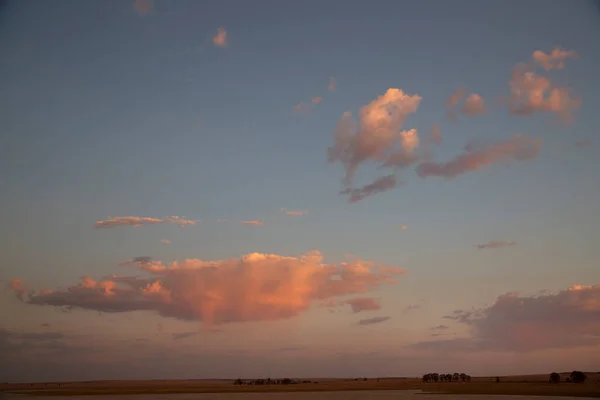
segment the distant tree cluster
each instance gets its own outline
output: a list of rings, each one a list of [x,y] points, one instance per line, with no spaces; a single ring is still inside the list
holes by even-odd
[[[450,382],[454,381],[456,382],[460,381],[465,382],[471,382],[471,376],[464,373],[443,374],[433,373],[429,373],[422,376],[422,381],[426,383],[431,382]]]
[[[569,375],[565,380],[568,383],[583,383],[586,381],[587,377],[582,371],[572,371]],[[561,378],[559,373],[553,372],[552,372],[549,377],[549,382],[552,383],[559,383]]]
[[[318,383],[308,380],[293,380],[288,378],[280,379],[271,379],[269,378],[265,379],[243,380],[238,378],[234,381],[234,385],[284,385],[306,383]]]

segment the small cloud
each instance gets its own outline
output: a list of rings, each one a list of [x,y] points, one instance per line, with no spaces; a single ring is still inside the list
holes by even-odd
[[[402,230],[407,230],[408,228],[408,226],[406,225],[401,225],[400,228]]]
[[[317,104],[323,102],[323,98],[319,96],[315,97],[313,97],[311,101],[313,105],[314,104]]]
[[[299,112],[306,110],[306,105],[305,107],[304,103],[300,103],[294,106],[294,111]]]
[[[342,304],[346,304],[350,306],[353,313],[356,313],[364,311],[368,311],[377,310],[381,309],[381,305],[379,299],[369,297],[353,298],[342,302]]]
[[[199,332],[197,331],[193,331],[191,332],[187,332],[173,333],[172,336],[173,340],[179,340],[191,337],[199,334]]]
[[[486,112],[485,101],[480,95],[474,93],[469,95],[466,99],[462,109],[463,114],[473,116],[484,114]]]
[[[513,246],[517,244],[516,242],[496,241],[491,241],[485,244],[480,244],[475,246],[479,249],[484,249],[497,248]]]
[[[332,76],[329,80],[329,82],[327,88],[330,91],[335,91],[336,89],[336,79],[333,77]]]
[[[435,144],[440,144],[442,140],[441,131],[439,124],[434,124],[431,134],[431,141]]]
[[[134,9],[138,14],[142,15],[146,15],[152,10],[153,6],[153,0],[133,0],[132,4]]]
[[[420,309],[422,306],[422,304],[410,304],[404,309],[404,313],[408,313],[415,310]]]
[[[446,112],[447,116],[452,122],[456,122],[457,118],[456,113],[456,108],[459,103],[463,99],[466,94],[466,90],[462,88],[458,88],[456,92],[449,96],[446,101]]]
[[[582,148],[592,146],[592,141],[589,139],[582,139],[575,142],[575,146]]]
[[[50,327],[50,324],[46,323],[44,323],[40,325],[43,327],[48,328]]]
[[[291,210],[288,210],[284,208],[281,208],[281,212],[285,213],[286,215],[293,216],[303,216],[308,214],[308,211],[304,210],[295,211]]]
[[[10,286],[13,291],[18,299],[22,301],[24,301],[24,295],[27,290],[27,288],[24,284],[22,280],[18,279],[14,279],[10,281]]]
[[[228,39],[227,36],[227,32],[224,28],[220,27],[219,27],[215,36],[213,36],[212,41],[215,46],[220,47],[225,47],[227,44]]]
[[[563,69],[565,66],[565,60],[569,58],[577,58],[578,54],[574,51],[561,49],[559,48],[555,48],[548,54],[543,52],[539,50],[533,52],[532,59],[543,67],[547,71],[554,69]]]
[[[229,219],[218,219],[217,222],[220,223],[224,223],[229,221]]]
[[[185,217],[173,216],[162,218],[131,216],[122,216],[120,217],[110,217],[106,220],[100,220],[95,223],[95,228],[112,228],[122,226],[128,226],[139,227],[143,225],[148,225],[172,223],[178,225],[179,227],[183,227],[187,225],[195,225],[199,220],[193,220],[185,219]]]
[[[160,333],[163,331],[163,324],[161,323],[157,323],[156,326],[156,331]]]
[[[362,326],[367,325],[371,325],[381,323],[391,319],[391,317],[387,316],[385,317],[375,317],[367,319],[361,319],[357,324]]]
[[[167,239],[161,239],[161,241],[160,239],[161,243],[166,244],[170,244],[171,242],[171,240]]]
[[[253,226],[264,226],[264,222],[259,220],[249,220],[245,221],[240,221],[241,225],[242,224]]]
[[[430,330],[444,330],[449,329],[449,327],[445,325],[441,324],[443,325],[438,325],[434,327],[430,328]]]
[[[348,195],[348,203],[355,203],[362,200],[375,194],[380,193],[391,190],[397,186],[397,182],[396,178],[393,174],[378,178],[375,181],[360,188],[347,188],[340,192],[340,195]]]

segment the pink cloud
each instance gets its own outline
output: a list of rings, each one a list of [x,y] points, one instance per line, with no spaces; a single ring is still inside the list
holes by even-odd
[[[486,111],[485,102],[483,98],[479,95],[475,93],[471,93],[465,100],[462,110],[463,114],[473,116],[484,114]]]
[[[135,11],[141,15],[146,15],[152,10],[153,6],[153,0],[133,0],[133,7]]]
[[[296,211],[292,210],[288,210],[284,208],[281,208],[281,212],[285,213],[286,215],[293,216],[303,216],[308,214],[308,211],[304,210],[298,210]]]
[[[468,326],[471,332],[471,337],[467,338],[436,342],[423,342],[414,346],[421,348],[455,350],[460,351],[469,350],[473,351],[484,350],[505,350],[517,352],[526,352],[556,348],[570,348],[600,344],[600,285],[590,286],[575,285],[555,294],[540,294],[533,296],[520,296],[516,291],[499,296],[492,306],[468,311],[458,310],[446,317]]]
[[[562,120],[569,123],[573,118],[573,111],[580,107],[582,102],[580,98],[571,97],[571,90],[563,87],[556,87],[548,77],[541,76],[530,70],[529,66],[522,64],[514,68],[511,79],[509,83],[511,94],[509,101],[509,109],[512,114],[519,115],[530,115],[536,112],[549,113],[555,114]]]
[[[515,242],[497,241],[491,241],[485,244],[478,244],[476,247],[479,249],[483,249],[498,248],[505,247],[514,246],[518,243]]]
[[[323,98],[319,96],[315,97],[313,97],[311,101],[313,105],[314,104],[317,104],[323,102]]]
[[[161,239],[161,241],[160,239],[161,243],[166,244],[170,244],[171,242],[171,240],[167,239]]]
[[[446,112],[447,116],[452,122],[456,122],[457,118],[456,113],[456,108],[459,103],[465,97],[466,93],[465,88],[458,88],[456,92],[449,96],[446,101]]]
[[[520,135],[516,135],[506,141],[502,142],[479,149],[472,150],[458,156],[446,163],[424,162],[418,165],[417,172],[420,177],[437,176],[447,178],[452,178],[470,171],[478,170],[484,167],[495,163],[512,161],[521,161],[531,159],[538,156],[541,145],[541,139],[533,139],[524,137]]]
[[[150,263],[146,257],[139,261],[131,261],[127,264],[136,267],[149,276],[113,277],[98,281],[85,276],[79,284],[47,293],[32,293],[24,300],[28,304],[78,308],[104,312],[153,311],[165,317],[201,321],[207,326],[232,322],[274,320],[293,317],[307,310],[314,301],[324,301],[354,294],[362,294],[379,288],[383,285],[396,283],[395,277],[405,272],[400,269],[381,265],[356,258],[336,265],[323,263],[321,253],[314,251],[299,257],[289,257],[272,254],[250,253],[238,259],[207,261],[196,259],[188,259],[165,266],[158,262]],[[20,285],[16,285],[18,294]]]
[[[348,195],[348,203],[355,203],[375,194],[384,192],[392,189],[397,186],[397,181],[395,175],[387,175],[389,176],[384,176],[377,179],[375,181],[360,188],[348,188],[340,192],[339,194]]]
[[[227,36],[227,32],[224,28],[220,27],[219,27],[215,36],[212,37],[212,41],[215,46],[220,47],[225,47],[227,44],[228,40]]]
[[[240,221],[241,225],[242,224],[253,226],[264,226],[264,222],[259,220],[248,220],[244,221]]]
[[[106,220],[97,221],[95,224],[95,228],[108,228],[122,226],[130,226],[139,227],[143,225],[170,223],[178,225],[180,228],[189,225],[195,225],[199,220],[189,220],[184,218],[186,217],[173,216],[162,218],[143,217],[135,216],[124,216],[122,217],[113,217]]]
[[[336,88],[336,79],[333,77],[332,76],[329,80],[329,82],[327,88],[330,91],[334,91]]]
[[[377,310],[381,309],[381,305],[380,300],[372,297],[359,297],[353,298],[342,302],[342,304],[346,304],[350,306],[353,313],[356,313],[364,311],[368,311]]]
[[[25,294],[27,290],[22,280],[16,279],[14,279],[10,281],[10,286],[13,291],[14,292],[18,299],[23,300]]]
[[[295,104],[294,109],[296,112],[300,112],[306,110],[306,105],[305,107],[304,103],[300,103],[296,105]]]
[[[330,163],[339,162],[344,166],[345,170],[344,184],[349,187],[357,170],[362,164],[369,162],[380,163],[380,167],[389,167],[394,168],[405,167],[413,163],[416,159],[414,152],[419,143],[418,132],[414,129],[407,131],[401,130],[408,115],[415,113],[422,99],[419,95],[410,95],[398,88],[390,88],[382,95],[360,109],[357,122],[350,112],[345,112],[339,121],[334,133],[334,144],[328,148],[328,159]]]
[[[554,48],[549,54],[544,53],[543,51],[537,50],[532,54],[532,59],[543,67],[547,71],[554,69],[563,69],[565,66],[565,60],[569,58],[577,58],[578,54],[574,51],[566,50],[558,48]]]

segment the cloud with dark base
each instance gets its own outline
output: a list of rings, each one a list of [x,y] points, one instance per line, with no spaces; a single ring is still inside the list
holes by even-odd
[[[378,324],[389,320],[392,317],[387,316],[385,317],[375,317],[367,319],[362,319],[358,321],[357,325],[363,326],[368,325]]]

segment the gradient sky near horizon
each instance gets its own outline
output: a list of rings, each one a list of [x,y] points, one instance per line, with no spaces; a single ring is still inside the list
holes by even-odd
[[[13,366],[0,372],[0,381],[177,378],[415,376],[428,372],[462,371],[475,375],[600,369],[600,169],[599,124],[600,7],[596,1],[411,1],[177,1],[9,0],[0,2],[0,222],[0,364]]]

